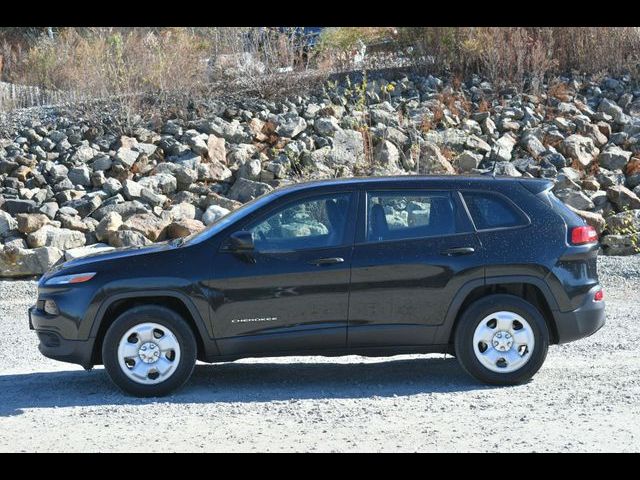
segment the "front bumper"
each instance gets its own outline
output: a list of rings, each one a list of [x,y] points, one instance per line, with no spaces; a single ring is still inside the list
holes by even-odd
[[[557,329],[559,344],[566,343],[590,336],[601,328],[605,323],[605,301],[593,301],[593,294],[601,287],[596,287],[591,291],[585,304],[575,310],[568,312],[554,312],[555,321]]]
[[[33,306],[28,310],[29,318],[29,327],[37,333],[39,340],[38,350],[45,356],[55,360],[82,365],[86,369],[93,368],[92,355],[95,338],[90,338],[83,340],[73,340],[65,339],[56,328],[57,317],[49,315]]]

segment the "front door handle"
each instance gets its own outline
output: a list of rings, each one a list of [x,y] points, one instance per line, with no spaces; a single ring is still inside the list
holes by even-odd
[[[447,249],[441,252],[441,255],[449,256],[453,256],[466,255],[471,254],[475,252],[475,249],[472,247],[456,247],[458,248],[453,248]]]
[[[334,264],[340,263],[344,262],[344,259],[340,257],[332,257],[328,258],[321,258],[314,260],[308,262],[308,263],[313,265],[320,266]]]

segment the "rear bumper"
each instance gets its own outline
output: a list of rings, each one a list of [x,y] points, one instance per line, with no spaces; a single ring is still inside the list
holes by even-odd
[[[590,336],[601,328],[605,323],[605,301],[599,301],[597,302],[593,301],[593,294],[600,287],[596,287],[588,297],[587,302],[578,309],[568,312],[554,312],[558,336],[558,343],[562,344]]]
[[[31,330],[35,330],[39,340],[38,350],[45,356],[55,360],[82,365],[86,369],[93,367],[92,358],[93,347],[95,339],[91,338],[84,340],[70,340],[63,337],[55,330],[56,317],[47,314],[39,310],[34,306],[28,310],[29,318],[29,326]]]

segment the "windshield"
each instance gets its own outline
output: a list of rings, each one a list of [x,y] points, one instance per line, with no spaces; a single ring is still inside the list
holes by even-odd
[[[199,232],[194,233],[186,237],[184,237],[178,242],[181,244],[193,244],[198,243],[211,237],[255,210],[272,201],[275,195],[273,192],[259,197],[248,202],[235,210],[230,212]]]

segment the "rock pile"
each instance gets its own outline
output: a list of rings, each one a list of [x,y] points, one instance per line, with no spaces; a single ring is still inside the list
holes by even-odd
[[[194,119],[171,119],[160,125],[139,125],[126,135],[113,135],[108,118],[92,122],[63,115],[47,121],[29,120],[0,138],[0,276],[8,277],[39,274],[58,262],[98,250],[139,245],[185,236],[200,230],[243,203],[286,183],[307,179],[360,175],[485,173],[492,169],[499,175],[554,178],[556,195],[599,231],[606,254],[622,255],[636,253],[640,218],[640,90],[634,90],[629,78],[594,80],[579,78],[560,78],[538,95],[520,94],[511,89],[498,91],[488,82],[474,76],[457,88],[433,76],[400,77],[393,81],[377,78],[355,87],[348,81],[317,92],[277,102],[253,99],[225,103],[212,101],[206,114]]]

